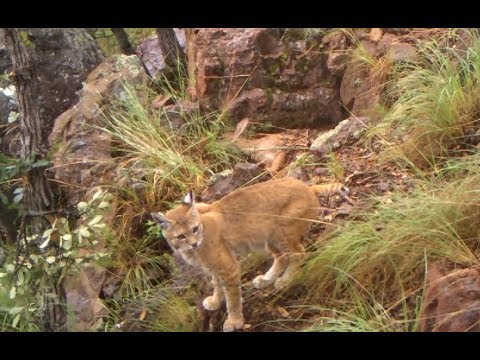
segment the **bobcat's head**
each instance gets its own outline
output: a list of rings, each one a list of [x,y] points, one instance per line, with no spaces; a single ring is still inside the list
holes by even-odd
[[[163,231],[163,235],[166,239],[173,251],[180,252],[189,250],[193,250],[200,246],[203,240],[203,227],[199,213],[195,206],[193,191],[190,191],[185,197],[182,204],[164,214],[162,213],[151,213],[153,220],[160,225]]]

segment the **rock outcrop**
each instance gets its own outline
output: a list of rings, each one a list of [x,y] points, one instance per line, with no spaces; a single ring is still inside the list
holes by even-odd
[[[333,129],[327,132],[323,133],[314,140],[310,147],[311,151],[318,154],[323,155],[327,154],[331,151],[338,150],[340,147],[350,145],[356,141],[358,141],[363,133],[367,128],[370,119],[366,117],[351,117],[342,121]]]
[[[231,119],[237,122],[246,117],[284,127],[316,127],[328,124],[334,124],[343,118],[344,114],[339,99],[338,80],[327,67],[327,54],[321,50],[321,40],[309,42],[305,40],[288,41],[283,38],[280,29],[254,29],[199,29],[189,40],[192,47],[194,59],[190,59],[194,66],[195,88],[194,98],[198,98],[202,109],[228,109]]]
[[[468,268],[454,268],[452,264],[435,263],[428,266],[427,286],[424,299],[420,313],[420,331],[447,332],[476,332],[480,331],[480,267],[476,266]]]
[[[55,178],[62,186],[62,190],[66,192],[66,198],[70,204],[75,205],[83,198],[87,190],[111,180],[115,173],[114,169],[115,165],[111,155],[111,138],[107,133],[91,125],[103,125],[103,117],[102,110],[110,104],[112,100],[121,98],[123,90],[122,81],[127,81],[132,84],[139,84],[146,81],[146,76],[143,68],[138,58],[134,55],[129,56],[121,55],[104,62],[89,74],[79,102],[56,119],[54,127],[49,137],[50,145],[56,147],[53,159],[55,171]]]
[[[387,32],[379,28],[372,28],[370,32],[357,31],[356,35],[359,41],[357,46],[350,54],[350,61],[348,61],[342,78],[340,89],[340,94],[341,100],[344,105],[353,115],[360,116],[371,116],[376,106],[379,102],[382,90],[387,78],[389,66],[395,62],[410,61],[414,61],[417,56],[417,51],[413,45],[405,42],[398,36],[393,33]]]

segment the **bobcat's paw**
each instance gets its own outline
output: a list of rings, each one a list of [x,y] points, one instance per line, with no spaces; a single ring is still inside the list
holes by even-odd
[[[224,332],[231,332],[235,330],[243,329],[244,325],[244,318],[242,317],[235,319],[228,317],[226,321],[224,322],[223,329]]]
[[[253,283],[254,287],[259,288],[263,288],[271,284],[272,282],[273,281],[267,278],[266,279],[264,275],[258,275],[253,281]]]
[[[220,300],[216,299],[212,296],[209,296],[203,300],[203,306],[206,310],[213,311],[218,310],[220,307],[222,303]]]

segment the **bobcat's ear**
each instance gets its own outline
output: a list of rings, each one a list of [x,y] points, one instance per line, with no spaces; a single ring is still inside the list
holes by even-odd
[[[156,213],[152,212],[151,215],[151,216],[155,222],[161,226],[164,229],[168,228],[170,224],[170,220],[167,219],[163,213]]]
[[[183,202],[183,203],[190,206],[194,205],[194,196],[193,191],[191,191],[184,197]]]

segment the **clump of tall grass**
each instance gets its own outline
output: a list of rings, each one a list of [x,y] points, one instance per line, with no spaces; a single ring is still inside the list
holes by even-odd
[[[404,295],[403,289],[399,289],[402,296],[400,300],[396,305],[396,311],[392,311],[394,307],[386,308],[383,299],[379,298],[378,300],[370,294],[364,293],[364,289],[356,290],[360,287],[353,280],[346,300],[340,299],[333,302],[334,306],[327,308],[317,305],[309,305],[303,306],[310,312],[315,312],[319,315],[314,315],[309,322],[313,324],[306,327],[303,331],[310,332],[388,332],[417,331],[419,323],[419,313],[423,293],[417,291],[415,304],[412,307],[408,302],[408,297]]]
[[[325,294],[334,299],[347,299],[352,278],[368,292],[377,298],[380,292],[386,307],[399,297],[399,289],[408,289],[419,288],[422,283],[426,261],[433,261],[443,259],[468,266],[477,263],[475,252],[480,245],[478,238],[480,222],[480,191],[478,187],[480,172],[474,166],[479,160],[480,155],[476,155],[462,162],[452,163],[434,179],[418,181],[416,190],[411,193],[392,192],[389,202],[378,202],[373,211],[364,212],[358,211],[355,220],[350,220],[321,241],[323,245],[313,246],[313,252],[298,277],[298,283],[306,287],[308,303],[324,303],[329,301]]]
[[[125,97],[108,112],[106,130],[116,140],[118,152],[122,154],[123,160],[120,164],[120,171],[133,174],[134,169],[142,175],[136,180],[143,185],[143,201],[151,207],[162,203],[166,203],[178,198],[189,189],[199,190],[208,178],[215,172],[221,171],[231,167],[234,160],[238,159],[238,151],[227,142],[222,142],[219,138],[228,128],[218,113],[202,114],[198,111],[178,112],[183,124],[175,124],[169,119],[169,115],[162,109],[158,110],[151,109],[138,95],[137,91],[131,86],[125,85]],[[164,93],[176,100],[179,93],[164,86]]]
[[[480,98],[478,94],[480,90],[480,44],[477,30],[471,30],[468,37],[448,33],[449,41],[434,40],[419,44],[419,56],[417,61],[404,64],[401,71],[391,80],[387,96],[396,99],[383,120],[370,132],[369,136],[378,135],[396,143],[385,150],[384,154],[387,159],[404,157],[418,166],[432,165],[437,157],[444,155],[463,135],[466,127],[470,126],[480,118]],[[397,144],[403,140],[405,144]]]

